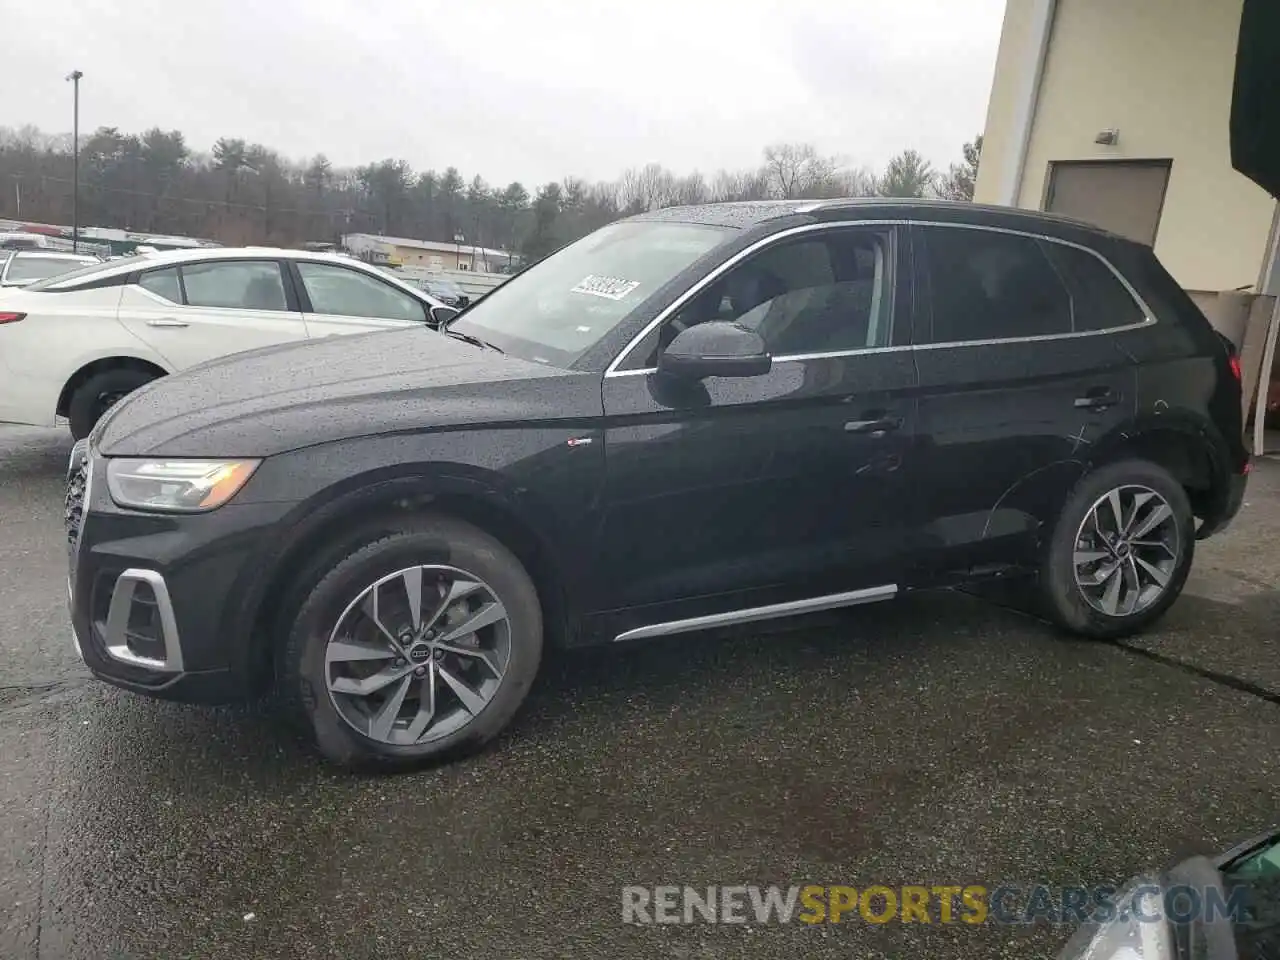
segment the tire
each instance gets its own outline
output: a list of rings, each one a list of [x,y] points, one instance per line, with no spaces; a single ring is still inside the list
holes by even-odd
[[[1195,546],[1194,519],[1185,489],[1165,469],[1152,462],[1134,459],[1107,465],[1083,477],[1066,500],[1056,524],[1038,577],[1043,611],[1058,626],[1078,636],[1099,640],[1115,639],[1135,634],[1159,619],[1180,595],[1191,567]],[[1139,496],[1147,498],[1125,524],[1136,533],[1161,509],[1160,500],[1170,513],[1152,532],[1131,540],[1142,545],[1162,541],[1163,547],[1109,544],[1104,541],[1115,516],[1109,494],[1119,490],[1122,515]],[[1115,588],[1113,576],[1093,585],[1092,578],[1101,578],[1113,565],[1119,568],[1120,586]],[[1099,535],[1091,515],[1096,505],[1101,508],[1103,531]],[[1077,579],[1077,545],[1081,546],[1079,558],[1087,560]],[[1117,590],[1115,604],[1108,604],[1107,589]],[[1125,577],[1144,578],[1148,583],[1142,591],[1136,588],[1142,583]],[[1148,568],[1156,568],[1165,582],[1160,581]]]
[[[393,522],[391,532],[355,550],[319,577],[292,617],[279,662],[279,694],[288,713],[309,734],[324,757],[346,768],[391,772],[454,759],[479,751],[508,725],[524,701],[538,671],[544,642],[541,608],[535,586],[519,560],[497,540],[462,520],[431,515]],[[475,621],[476,610],[488,616],[490,599],[499,603],[506,621],[479,627],[466,639],[491,652],[484,657],[464,657],[434,649],[423,659],[418,658],[429,639],[405,640],[402,631],[412,630],[412,618],[402,598],[411,592],[403,571],[417,568],[422,579],[420,631],[428,631],[431,612],[448,608],[433,625],[442,640],[461,624]],[[329,661],[331,638],[356,639],[362,648],[392,645],[357,601],[383,579],[377,591],[379,620],[400,637],[401,658],[383,654],[368,661]],[[404,682],[400,678],[371,696],[330,691],[330,683],[369,683],[362,672],[383,671],[382,677],[416,667],[427,676],[413,674],[396,710],[396,726],[382,735],[372,733],[390,700],[378,702],[384,691],[393,696]],[[435,712],[420,741],[414,739],[414,725],[423,716],[427,683],[434,689]],[[438,603],[452,582],[480,586],[454,604]],[[475,710],[477,691],[488,693],[487,703]],[[493,690],[492,683],[505,653],[505,667]],[[465,691],[445,680],[465,680]]]
[[[154,373],[127,367],[120,367],[95,374],[78,387],[71,397],[68,409],[70,429],[74,439],[79,440],[87,436],[98,421],[119,399],[157,378]]]

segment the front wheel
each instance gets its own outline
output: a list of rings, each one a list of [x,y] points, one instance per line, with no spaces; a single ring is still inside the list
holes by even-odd
[[[1089,638],[1112,639],[1135,634],[1162,616],[1181,593],[1191,566],[1195,544],[1194,519],[1185,489],[1163,467],[1147,461],[1129,460],[1105,466],[1083,478],[1068,498],[1056,524],[1039,578],[1046,612],[1060,627]]]
[[[121,367],[94,374],[78,387],[71,396],[68,408],[68,416],[71,432],[75,440],[80,440],[88,435],[101,417],[113,406],[127,395],[157,378],[155,373],[127,367]]]
[[[498,734],[512,719],[528,693],[538,669],[542,646],[542,617],[536,589],[519,560],[498,541],[471,525],[444,516],[402,521],[398,529],[345,557],[316,583],[298,611],[284,648],[281,678],[283,696],[326,757],[342,766],[388,770],[405,769],[474,752]]]

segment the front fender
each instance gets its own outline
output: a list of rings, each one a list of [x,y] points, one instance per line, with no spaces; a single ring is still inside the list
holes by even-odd
[[[603,469],[602,444],[568,444],[583,431],[546,425],[519,428],[373,437],[310,448],[267,458],[236,501],[290,503],[275,525],[269,548],[241,576],[237,585],[244,602],[229,630],[254,622],[262,605],[283,598],[270,596],[333,548],[333,538],[367,516],[370,520],[390,509],[426,510],[439,501],[477,505],[482,516],[495,515],[516,526],[536,543],[540,559],[549,569],[528,571],[537,580],[545,574],[561,586],[567,615],[590,605],[590,598],[582,596],[578,585],[586,583],[597,549]]]

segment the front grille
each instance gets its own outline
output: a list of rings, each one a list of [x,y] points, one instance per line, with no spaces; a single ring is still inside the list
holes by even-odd
[[[81,454],[78,464],[74,464],[69,472],[64,503],[64,520],[69,544],[75,546],[83,518],[89,470],[89,458]]]

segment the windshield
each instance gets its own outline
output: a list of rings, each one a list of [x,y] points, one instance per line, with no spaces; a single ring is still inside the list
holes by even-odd
[[[568,366],[609,333],[645,299],[704,254],[736,233],[734,228],[672,222],[622,221],[605,227],[564,248],[487,294],[449,326],[495,344],[510,354],[558,366]]]
[[[120,272],[128,272],[127,267],[133,263],[154,262],[148,257],[130,257],[104,262],[97,262],[38,281],[24,288],[28,291],[57,290],[68,284],[82,280],[91,279],[97,275],[120,268]]]
[[[83,260],[68,258],[21,254],[13,257],[5,278],[7,282],[33,281],[53,277],[81,267],[87,263],[97,264],[96,260]]]

